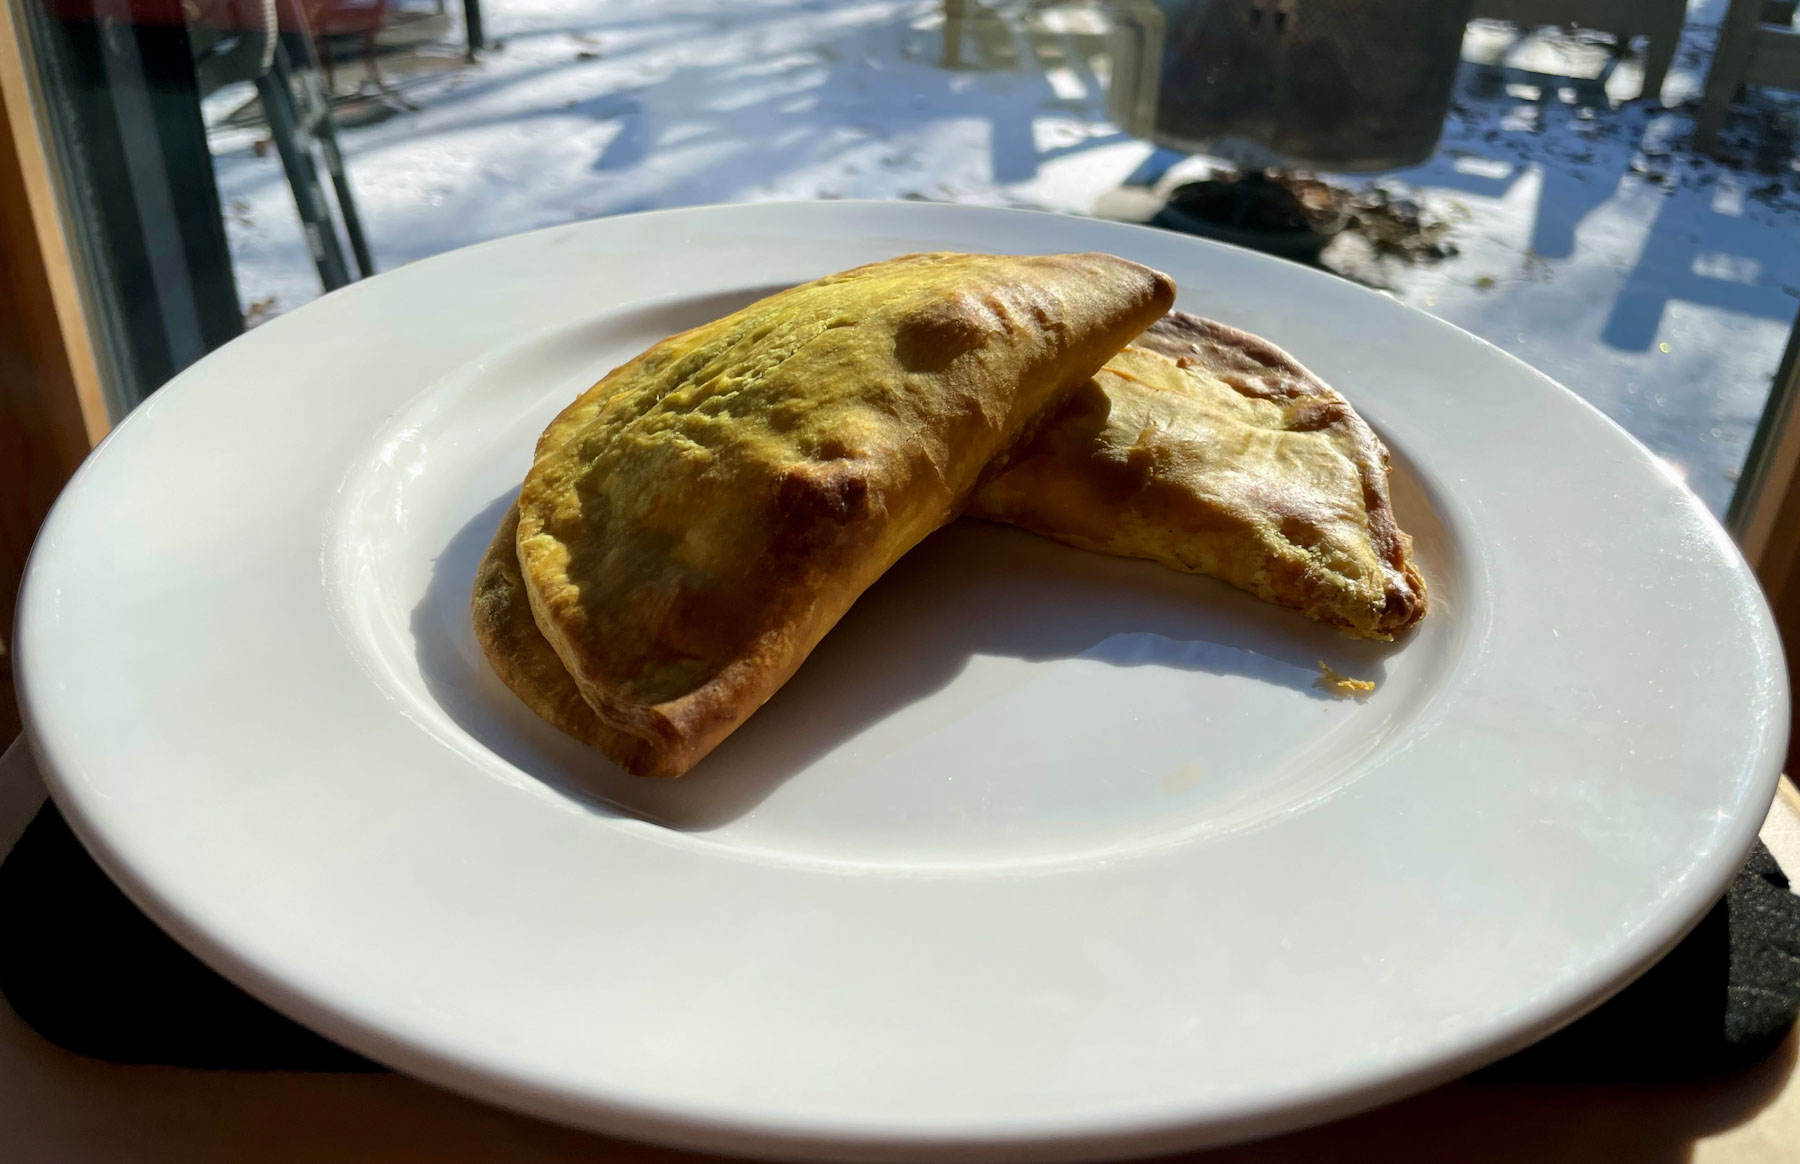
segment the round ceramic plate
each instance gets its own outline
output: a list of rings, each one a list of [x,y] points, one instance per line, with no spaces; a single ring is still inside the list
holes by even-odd
[[[1784,667],[1762,598],[1721,528],[1635,442],[1566,390],[1467,334],[1330,275],[1166,233],[1076,218],[926,204],[825,204],[712,207],[594,221],[479,246],[381,275],[261,327],[182,374],[122,424],[61,497],[29,564],[18,637],[24,714],[59,803],[101,862],[141,906],[207,961],[279,1009],[372,1057],[447,1087],[585,1127],[728,1152],[928,1160],[1145,1153],[1269,1133],[1398,1097],[1517,1049],[1596,1004],[1674,943],[1724,889],[1770,801],[1787,729]],[[1171,272],[1183,307],[1274,339],[1347,395],[1392,446],[1396,506],[1431,588],[1431,616],[1400,644],[1358,643],[1209,581],[1059,547],[1001,527],[959,522],[922,544],[863,598],[783,692],[685,780],[638,781],[534,719],[485,667],[466,615],[472,574],[550,415],[604,372],[660,338],[822,273],[926,249],[1113,252]],[[1367,700],[1335,699],[1317,685],[1320,662],[1379,686]]]

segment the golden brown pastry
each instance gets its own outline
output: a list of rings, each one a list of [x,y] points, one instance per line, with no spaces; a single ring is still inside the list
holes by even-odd
[[[1411,539],[1397,527],[1388,493],[1388,451],[1347,402],[1284,352],[1255,336],[1177,311],[1159,321],[1112,360],[1057,418],[1023,448],[1010,468],[975,495],[968,514],[1010,523],[1080,548],[1153,560],[1178,570],[1206,574],[1359,636],[1387,638],[1424,616],[1425,584],[1411,558]]]
[[[553,423],[520,492],[516,544],[521,580],[535,622],[604,731],[591,738],[626,769],[643,775],[680,776],[779,688],[867,586],[922,538],[958,514],[988,468],[1173,301],[1173,284],[1160,273],[1107,255],[1023,256],[914,255],[849,271],[780,293],[730,316],[664,341],[607,376]]]
[[[500,679],[536,714],[565,733],[609,754],[630,750],[630,739],[604,726],[584,700],[561,661],[535,622],[519,565],[516,543],[519,513],[516,504],[510,507],[477,569],[472,602],[473,623],[478,642]]]
[[[1195,562],[1246,589],[1363,634],[1389,635],[1424,615],[1425,588],[1408,554],[1409,539],[1394,526],[1382,472],[1387,455],[1352,410],[1283,352],[1236,329],[1177,314],[1158,324],[1120,355],[1021,453],[1010,480],[1004,476],[979,492],[970,510],[1003,519],[1009,508],[1027,528],[1079,545],[1151,558],[1187,570]],[[500,676],[527,705],[562,731],[611,753],[626,745],[594,715],[533,618],[516,559],[517,508],[508,513],[477,574],[474,605],[477,636]],[[1348,540],[1361,569],[1313,571],[1311,586],[1301,552],[1280,530],[1285,511],[1334,507],[1351,522],[1337,540]],[[553,446],[594,412],[591,393],[565,411],[546,431],[540,450]],[[1150,373],[1175,385],[1176,396],[1127,377],[1146,356],[1175,360],[1178,372]],[[1312,430],[1278,438],[1242,432],[1279,417],[1281,425]],[[1229,450],[1271,450],[1295,440],[1317,444],[1285,456],[1244,456]],[[1174,445],[1174,453],[1133,455],[1133,439],[1156,429],[1145,449]],[[1186,523],[1143,521],[1158,509],[1202,515]],[[1259,472],[1283,478],[1276,488],[1255,488]],[[1355,493],[1366,484],[1373,497],[1364,495],[1358,520]],[[1282,402],[1279,412],[1256,408],[1255,401]],[[1327,493],[1297,501],[1295,494],[1318,490],[1323,481]],[[1294,471],[1322,460],[1332,471]],[[1371,578],[1383,577],[1379,610]],[[1186,478],[1176,478],[1173,465],[1187,465]],[[1296,409],[1310,399],[1317,413]],[[1403,615],[1384,616],[1391,602]]]

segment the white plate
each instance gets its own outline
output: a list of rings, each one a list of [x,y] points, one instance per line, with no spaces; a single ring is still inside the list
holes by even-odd
[[[702,208],[596,221],[483,245],[381,275],[255,330],[181,375],[118,429],[58,502],[29,565],[19,633],[22,703],[47,776],[80,835],[138,903],[209,962],[275,1006],[370,1056],[449,1087],[588,1128],[732,1152],[934,1160],[1148,1152],[1270,1133],[1410,1093],[1516,1049],[1597,1003],[1679,938],[1724,888],[1768,805],[1788,728],[1785,672],[1765,604],[1726,535],[1627,435],[1540,374],[1454,328],[1333,277],[1218,245],[1096,221],[967,207],[833,203]],[[601,373],[656,340],[781,286],[871,260],[923,249],[1116,252],[1174,274],[1184,307],[1273,338],[1350,396],[1394,448],[1396,503],[1432,589],[1432,615],[1399,647],[1359,644],[1205,581],[964,522],[931,539],[870,592],[781,695],[684,781],[638,782],[533,719],[485,669],[465,615],[472,571],[549,415]],[[1319,659],[1381,684],[1367,702],[1330,699],[1314,686]]]

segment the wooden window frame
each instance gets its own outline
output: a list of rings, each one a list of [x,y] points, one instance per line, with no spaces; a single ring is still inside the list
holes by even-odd
[[[1790,660],[1800,658],[1800,322],[1797,318],[1724,521],[1764,588]],[[1800,772],[1800,728],[1791,735],[1786,770],[1791,776]],[[1797,725],[1800,721],[1790,700],[1790,720]]]
[[[52,157],[38,118],[37,75],[25,32],[9,0],[0,0],[0,748],[19,731],[9,649],[18,588],[31,543],[53,500],[87,453],[109,430],[110,420],[86,305],[63,220]]]

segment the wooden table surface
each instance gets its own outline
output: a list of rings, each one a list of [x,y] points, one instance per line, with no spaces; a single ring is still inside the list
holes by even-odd
[[[398,1075],[220,1072],[100,1063],[53,1048],[0,1006],[0,1157],[25,1163],[124,1161],[146,1164],[282,1164],[292,1161],[546,1164],[598,1160],[662,1164],[710,1159],[565,1130],[464,1099]],[[1460,1081],[1364,1115],[1260,1143],[1180,1157],[1201,1164],[1265,1164],[1306,1161],[1582,1162],[1788,1164],[1800,1158],[1800,1083],[1795,1069],[1796,1039],[1792,1034],[1776,1052],[1746,1071],[1719,1081],[1665,1085],[1586,1085]],[[21,743],[0,757],[0,851],[8,850],[43,798],[42,786]],[[1762,831],[1784,868],[1800,875],[1800,796],[1785,782]]]

